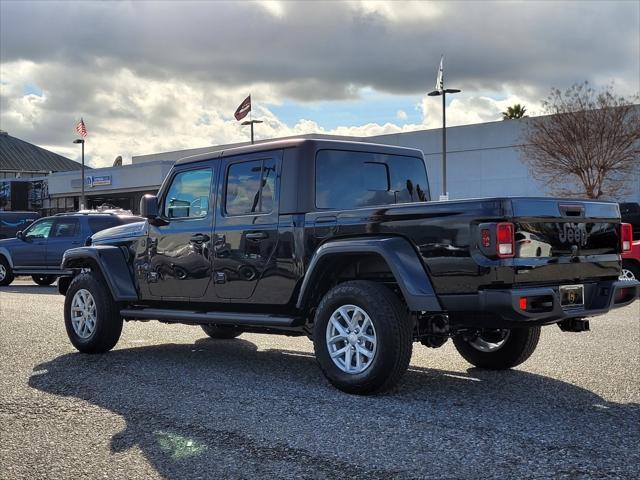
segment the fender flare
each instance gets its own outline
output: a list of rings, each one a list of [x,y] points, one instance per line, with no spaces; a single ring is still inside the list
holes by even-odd
[[[63,270],[77,269],[89,266],[99,271],[102,275],[115,301],[118,302],[137,301],[139,299],[137,291],[125,257],[120,247],[114,246],[96,246],[92,247],[81,247],[67,250],[64,254],[61,266]]]
[[[2,256],[6,258],[9,264],[9,265],[12,269],[14,268],[12,258],[10,253],[9,250],[4,247],[0,247],[0,256]]]
[[[367,237],[329,241],[318,248],[310,262],[301,287],[296,305],[298,309],[303,309],[312,293],[314,279],[318,278],[321,272],[323,263],[331,257],[347,254],[377,254],[384,259],[391,271],[397,283],[410,310],[415,311],[441,312],[442,308],[434,290],[428,275],[416,251],[406,239],[399,237]]]

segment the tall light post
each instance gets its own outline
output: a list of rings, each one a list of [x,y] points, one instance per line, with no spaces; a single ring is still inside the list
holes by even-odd
[[[259,120],[248,120],[250,121],[245,121],[240,124],[243,126],[250,125],[251,129],[251,144],[254,144],[254,124],[261,123],[263,123],[263,121]]]
[[[85,139],[77,139],[72,142],[75,144],[81,144],[81,189],[80,206],[79,210],[84,210],[85,206],[85,179],[84,170],[85,166],[84,155],[84,149]]]
[[[462,91],[459,89],[445,89],[443,75],[440,81],[441,88],[432,91],[428,93],[428,96],[442,96],[442,193],[439,200],[448,200],[446,169],[447,168],[446,163],[446,94],[454,94]]]

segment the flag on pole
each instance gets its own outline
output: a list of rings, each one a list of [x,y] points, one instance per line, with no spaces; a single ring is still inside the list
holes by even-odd
[[[83,138],[87,136],[87,130],[84,122],[82,118],[81,118],[79,122],[76,124],[75,129],[78,134]]]
[[[243,119],[251,110],[251,95],[250,95],[245,99],[244,99],[242,103],[239,105],[234,114],[235,118],[239,121]]]
[[[437,77],[435,89],[439,91],[443,90],[444,88],[443,64],[443,60],[444,56],[442,54],[437,76]]]

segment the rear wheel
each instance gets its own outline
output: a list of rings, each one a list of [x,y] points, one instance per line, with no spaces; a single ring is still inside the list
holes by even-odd
[[[70,284],[65,297],[64,314],[66,331],[71,342],[78,351],[85,353],[103,353],[112,349],[119,340],[123,324],[123,320],[107,286],[99,274],[90,272],[77,275]]]
[[[620,280],[626,280],[630,281],[635,280],[640,280],[640,266],[636,263],[629,261],[623,261],[622,272],[620,276]]]
[[[455,347],[465,360],[477,367],[496,370],[512,368],[526,361],[534,352],[539,340],[541,328],[536,326],[531,328],[501,329],[486,329],[470,334],[456,336],[453,340]]]
[[[32,275],[32,280],[37,284],[41,286],[47,286],[51,285],[55,281],[57,277],[53,275]]]
[[[4,257],[0,256],[0,286],[6,286],[11,284],[15,277],[11,268],[8,262]]]
[[[316,358],[325,376],[337,388],[348,393],[367,394],[381,392],[391,389],[400,379],[408,367],[412,350],[412,336],[413,326],[406,309],[395,294],[385,286],[374,282],[364,281],[349,281],[335,287],[326,294],[319,305],[315,319],[313,337]]]
[[[203,330],[210,338],[217,339],[232,339],[237,337],[243,333],[241,330],[236,327],[231,326],[217,325],[201,325]]]

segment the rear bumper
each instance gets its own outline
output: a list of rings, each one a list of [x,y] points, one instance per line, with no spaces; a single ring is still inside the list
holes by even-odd
[[[579,307],[562,307],[560,299],[559,286],[532,287],[494,290],[481,290],[477,294],[465,295],[445,295],[440,297],[441,303],[450,316],[452,323],[461,326],[470,326],[500,328],[529,325],[529,326],[555,323],[568,318],[581,318],[604,314],[612,309],[627,306],[640,297],[640,282],[609,280],[605,281],[584,283],[584,305]],[[520,300],[523,296],[528,299],[528,310],[520,309]]]

